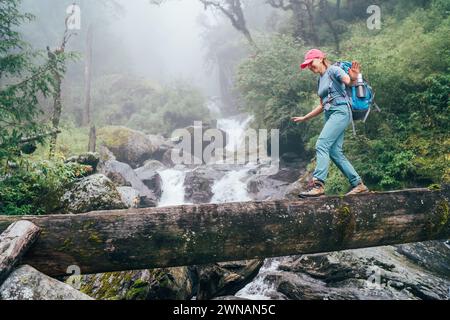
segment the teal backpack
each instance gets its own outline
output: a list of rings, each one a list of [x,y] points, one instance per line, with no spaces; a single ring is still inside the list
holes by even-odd
[[[365,95],[364,97],[357,97],[357,90],[356,86],[346,86],[345,90],[342,90],[341,84],[331,73],[330,76],[332,80],[330,83],[329,93],[331,96],[331,86],[335,85],[334,86],[336,91],[340,92],[343,97],[348,101],[348,106],[352,113],[352,124],[353,132],[356,136],[354,121],[359,120],[366,122],[368,116],[371,110],[371,107],[374,106],[378,112],[382,112],[374,100],[375,94],[372,88],[369,84],[366,79],[363,79]],[[339,67],[349,74],[349,70],[352,66],[352,62],[348,61],[338,61],[332,65],[334,65]]]

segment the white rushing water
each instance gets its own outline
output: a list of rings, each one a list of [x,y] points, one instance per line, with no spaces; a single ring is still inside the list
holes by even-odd
[[[249,125],[254,118],[251,115],[246,118],[237,118],[239,117],[227,118],[221,119],[217,121],[217,127],[227,133],[227,143],[226,150],[232,152],[242,146],[245,137],[245,133]]]
[[[185,195],[184,184],[186,173],[184,170],[174,169],[167,169],[158,172],[161,177],[162,181],[162,193],[160,201],[158,207],[166,206],[177,205],[185,204],[184,195]]]
[[[248,177],[248,168],[240,170],[236,171],[232,171],[228,173],[221,179],[215,182],[212,187],[212,191],[214,195],[211,200],[211,203],[239,202],[250,201],[251,199],[248,195],[247,189],[247,185],[244,179]]]
[[[278,295],[275,285],[271,284],[266,278],[267,274],[272,274],[277,272],[278,267],[280,263],[276,258],[272,258],[268,259],[265,259],[264,264],[261,268],[258,274],[253,281],[249,283],[243,288],[235,294],[235,296],[252,300],[269,300]]]

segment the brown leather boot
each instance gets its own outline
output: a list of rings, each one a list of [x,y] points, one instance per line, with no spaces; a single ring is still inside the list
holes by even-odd
[[[354,194],[365,193],[369,192],[369,189],[365,186],[363,182],[361,181],[358,185],[352,188],[346,195],[350,195]]]
[[[317,197],[321,196],[325,194],[325,187],[324,183],[319,180],[316,179],[312,179],[309,183],[306,190],[297,195],[301,198],[313,197]]]

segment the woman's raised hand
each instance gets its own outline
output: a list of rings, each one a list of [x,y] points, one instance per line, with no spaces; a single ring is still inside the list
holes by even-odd
[[[352,65],[350,69],[349,70],[349,75],[351,79],[352,80],[356,80],[358,75],[361,71],[360,65],[359,62],[355,61],[352,61]]]
[[[307,118],[303,116],[299,116],[301,117],[292,117],[291,120],[295,122],[303,122],[307,121]]]

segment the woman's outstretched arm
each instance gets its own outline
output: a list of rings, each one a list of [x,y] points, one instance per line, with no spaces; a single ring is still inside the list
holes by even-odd
[[[320,99],[320,104],[311,111],[311,112],[304,116],[296,117],[292,117],[291,120],[293,120],[295,122],[303,122],[308,120],[322,113],[323,109],[322,99]]]

